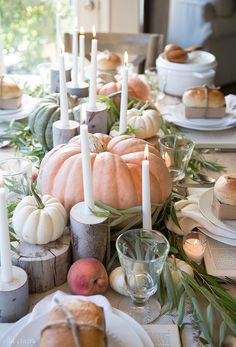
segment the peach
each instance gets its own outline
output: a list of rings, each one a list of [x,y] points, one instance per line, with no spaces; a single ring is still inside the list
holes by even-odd
[[[73,294],[85,295],[91,295],[102,294],[106,291],[109,282],[107,272],[103,264],[98,260],[94,258],[85,258],[77,260],[75,263],[73,263],[69,270],[67,277],[68,284]]]

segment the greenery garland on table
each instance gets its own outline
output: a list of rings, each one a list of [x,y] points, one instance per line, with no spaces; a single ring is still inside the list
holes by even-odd
[[[190,264],[194,272],[194,278],[183,272],[180,280],[177,286],[174,282],[167,262],[160,278],[158,288],[157,295],[162,307],[162,315],[166,312],[176,312],[176,323],[180,326],[184,326],[183,319],[186,308],[185,302],[189,303],[193,319],[193,323],[199,328],[202,334],[201,341],[204,343],[208,343],[212,346],[216,346],[213,338],[217,336],[218,340],[217,344],[220,346],[228,328],[236,335],[236,320],[235,316],[236,308],[236,302],[227,292],[222,285],[222,281],[216,277],[208,275],[203,266],[200,266],[189,260],[185,255],[179,242],[180,238],[176,235],[165,228],[165,217],[170,215],[174,222],[178,225],[174,204],[178,200],[182,199],[183,197],[173,192],[171,196],[164,204],[154,206],[155,210],[153,217],[153,221],[154,229],[161,231],[166,235],[171,245],[170,254],[174,255]],[[16,149],[27,156],[35,156],[42,160],[46,152],[42,145],[34,138],[28,126],[28,122],[23,120],[10,123],[10,128],[0,136],[0,140],[9,139]],[[137,206],[129,209],[114,209],[97,201],[97,205],[104,210],[103,215],[110,218],[110,227],[115,229],[118,224],[131,220],[123,229],[118,232],[111,231],[111,242],[115,240],[118,234],[133,227],[141,222],[141,206]],[[221,171],[224,167],[219,164],[207,161],[204,156],[195,150],[188,166],[188,174],[192,179],[197,178],[197,173],[203,169],[207,169],[215,171]],[[161,129],[163,133],[168,134],[179,133],[179,128],[167,123],[162,120],[162,124]],[[109,107],[114,113],[116,118],[118,115],[118,110],[111,98],[102,97]],[[214,316],[216,311],[221,321],[220,329],[218,336],[214,331]],[[205,312],[200,307],[197,300],[196,293],[207,302],[207,308]],[[11,241],[16,241],[16,237],[14,231],[10,225],[10,231]],[[114,253],[107,261],[108,269],[116,256]],[[131,108],[136,102],[143,103],[131,98],[129,105]],[[11,217],[15,207],[16,206],[9,206],[9,217]]]

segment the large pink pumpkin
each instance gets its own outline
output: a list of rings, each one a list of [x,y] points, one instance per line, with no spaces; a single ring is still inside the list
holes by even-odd
[[[131,137],[127,135],[123,135],[112,139],[108,143],[105,152],[90,153],[93,179],[93,191],[95,199],[115,208],[128,208],[142,204],[142,161],[144,158],[144,149],[147,142],[141,139]],[[84,199],[83,194],[82,163],[80,150],[79,137],[73,139],[71,143],[64,145],[60,145],[51,150],[44,158],[41,165],[38,181],[42,194],[50,194],[56,197],[65,207],[69,211],[72,206]],[[166,166],[155,147],[149,144],[150,177],[151,187],[151,198],[153,203],[160,203],[166,200],[170,196],[172,185],[170,175]],[[98,146],[100,149],[104,146]]]

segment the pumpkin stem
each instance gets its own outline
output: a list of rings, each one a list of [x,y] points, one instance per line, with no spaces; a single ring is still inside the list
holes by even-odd
[[[45,207],[45,205],[43,203],[41,198],[37,193],[35,189],[35,187],[32,181],[31,186],[31,188],[32,194],[35,199],[37,203],[38,208],[40,209],[44,209]]]
[[[147,109],[149,104],[148,103],[147,101],[139,110],[140,115],[145,109]]]

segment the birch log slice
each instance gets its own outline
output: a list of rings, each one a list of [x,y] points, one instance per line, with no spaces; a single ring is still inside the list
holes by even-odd
[[[67,273],[71,264],[70,239],[70,235],[66,234],[57,240],[44,245],[32,245],[22,241],[18,245],[12,257],[13,264],[24,269],[28,275],[29,279],[29,290],[33,293],[38,293],[47,291],[66,282],[67,277]]]

